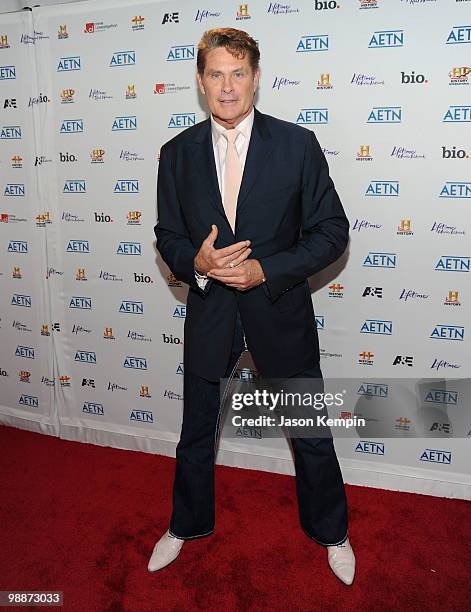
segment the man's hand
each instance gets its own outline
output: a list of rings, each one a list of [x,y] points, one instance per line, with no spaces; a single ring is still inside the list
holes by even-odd
[[[254,259],[249,259],[236,266],[220,269],[211,269],[208,273],[208,277],[218,280],[226,284],[227,286],[235,288],[241,291],[245,291],[262,283],[265,279],[262,267],[258,260]]]
[[[216,225],[212,225],[211,231],[207,237],[203,242],[194,260],[195,270],[201,274],[206,274],[210,271],[216,271],[227,268],[231,262],[231,269],[245,261],[251,252],[249,239],[242,241],[221,249],[217,249],[213,246],[218,234],[218,229]]]

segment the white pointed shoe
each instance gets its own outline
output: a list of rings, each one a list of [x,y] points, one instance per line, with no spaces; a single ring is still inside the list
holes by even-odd
[[[155,545],[150,559],[148,565],[148,572],[154,572],[163,568],[168,565],[177,558],[185,541],[185,540],[176,538],[170,534],[168,530],[165,533]]]
[[[343,544],[332,546],[328,546],[328,559],[329,565],[336,576],[347,585],[351,585],[353,581],[355,573],[355,557],[348,538]]]

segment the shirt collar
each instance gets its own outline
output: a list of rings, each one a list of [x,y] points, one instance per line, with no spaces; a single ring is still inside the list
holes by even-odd
[[[248,116],[236,126],[237,130],[242,133],[247,140],[250,140],[250,138],[254,120],[254,106]],[[211,127],[213,142],[217,143],[219,139],[226,130],[224,127],[215,121],[211,113]]]

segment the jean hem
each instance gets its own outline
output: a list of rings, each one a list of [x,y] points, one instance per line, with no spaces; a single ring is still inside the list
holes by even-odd
[[[317,543],[325,547],[332,546],[337,546],[343,544],[348,538],[348,531],[345,536],[337,542],[331,543],[327,543],[323,542],[311,535],[303,528],[303,530],[309,538],[313,540]]]
[[[171,536],[177,539],[185,540],[194,539],[207,536],[213,533],[214,533],[214,527],[213,529],[205,533],[195,535],[191,536],[178,536],[175,534],[169,529],[168,531]]]

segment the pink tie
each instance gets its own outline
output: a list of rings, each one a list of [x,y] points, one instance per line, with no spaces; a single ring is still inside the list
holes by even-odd
[[[223,201],[225,213],[233,232],[235,232],[235,224],[237,203],[238,195],[242,178],[242,166],[235,146],[235,142],[240,132],[234,128],[230,130],[226,130],[223,134],[227,140],[227,148],[225,160],[224,187],[224,196]]]

